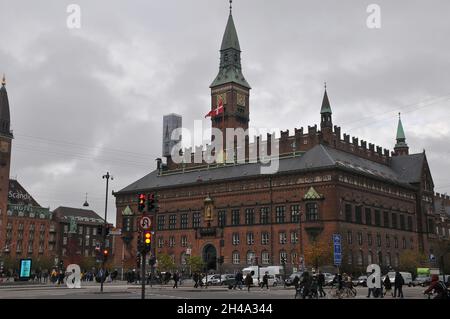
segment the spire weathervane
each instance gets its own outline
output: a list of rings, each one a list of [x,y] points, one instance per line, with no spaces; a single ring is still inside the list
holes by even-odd
[[[232,13],[232,0],[229,0],[230,6],[230,16]]]
[[[400,120],[401,120],[401,113],[399,111],[398,115]]]
[[[327,82],[325,80],[324,85],[325,91],[327,88]]]
[[[6,85],[6,81],[5,74],[3,74],[2,81],[1,83],[3,87],[4,86]]]

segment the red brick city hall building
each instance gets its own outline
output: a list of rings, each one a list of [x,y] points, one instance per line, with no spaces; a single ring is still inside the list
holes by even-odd
[[[208,269],[218,270],[218,257],[224,256],[222,271],[241,269],[251,264],[268,265],[280,265],[284,259],[289,270],[300,266],[302,256],[318,242],[328,246],[331,254],[332,234],[341,233],[343,245],[343,267],[360,269],[372,263],[396,267],[400,256],[406,250],[430,253],[429,242],[434,230],[430,225],[436,217],[434,213],[434,187],[425,152],[410,155],[401,120],[398,124],[397,142],[392,153],[387,150],[346,134],[341,135],[341,127],[333,126],[330,102],[326,90],[320,112],[320,129],[315,126],[297,129],[293,135],[282,131],[279,141],[280,160],[278,173],[268,175],[261,175],[261,163],[204,164],[178,165],[165,153],[166,164],[158,163],[158,168],[115,194],[117,210],[116,226],[122,229],[122,239],[116,242],[115,263],[117,267],[135,268],[137,248],[136,220],[139,215],[137,208],[138,193],[158,192],[159,210],[154,216],[155,230],[153,245],[156,255],[168,254],[179,268],[185,268],[187,254],[202,257]],[[249,120],[249,97],[250,87],[242,74],[239,42],[231,13],[222,42],[219,74],[211,86],[212,108],[216,108],[219,97],[224,106],[224,117],[212,118],[212,126],[220,129],[222,120],[225,128],[247,128]],[[309,268],[313,261],[305,260]]]

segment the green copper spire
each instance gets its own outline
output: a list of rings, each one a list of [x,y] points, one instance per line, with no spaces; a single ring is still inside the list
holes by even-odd
[[[237,32],[234,23],[233,18],[230,11],[230,14],[228,20],[223,38],[221,47],[221,51],[231,48],[233,48],[239,51],[240,51],[240,47]]]
[[[401,119],[400,115],[401,115],[399,112],[399,118],[397,132],[396,140],[397,142],[394,149],[397,155],[408,155],[409,151],[409,148],[406,142],[406,139]]]
[[[332,114],[330,103],[328,97],[327,92],[326,81],[325,84],[325,90],[322,105],[321,110],[321,114],[327,113]]]
[[[405,142],[406,139],[402,123],[401,119],[401,115],[399,112],[399,118],[397,132],[397,137],[396,135],[397,142],[401,141]]]
[[[219,73],[213,82],[210,87],[214,87],[228,83],[233,82],[247,88],[251,88],[247,81],[245,79],[242,73],[241,60],[241,52],[237,32],[234,23],[231,10],[231,4],[230,7],[230,12],[224,34],[220,51],[221,56],[220,61]]]

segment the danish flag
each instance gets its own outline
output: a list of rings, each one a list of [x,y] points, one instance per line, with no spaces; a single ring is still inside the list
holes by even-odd
[[[219,97],[218,106],[218,107],[212,110],[207,114],[206,113],[205,118],[208,117],[213,117],[218,116],[218,115],[223,113],[224,112],[223,101],[222,97]]]

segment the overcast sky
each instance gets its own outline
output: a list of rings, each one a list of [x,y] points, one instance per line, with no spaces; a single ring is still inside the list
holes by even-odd
[[[90,208],[104,215],[105,181],[101,178],[108,170],[114,177],[110,188],[117,191],[155,169],[155,158],[161,156],[162,115],[174,112],[182,115],[184,127],[192,128],[194,120],[203,118],[210,107],[210,84],[218,73],[219,50],[228,15],[228,0],[166,0],[162,1],[70,0],[42,0],[38,1],[0,0],[0,73],[6,73],[11,112],[11,126],[14,132],[11,173],[41,205],[53,209],[61,205],[81,208],[87,191]],[[243,72],[251,87],[250,108],[251,126],[287,129],[318,124],[323,91],[323,81],[327,81],[334,122],[344,132],[385,148],[394,149],[398,112],[402,112],[402,119],[411,153],[426,151],[437,192],[450,192],[450,127],[450,40],[450,1],[377,0],[367,1],[234,0],[233,13],[242,51]],[[369,29],[366,25],[368,4],[377,3],[381,9],[381,29]],[[67,6],[73,2],[81,6],[81,29],[67,28]],[[108,215],[110,221],[115,221],[114,197],[110,196]]]

